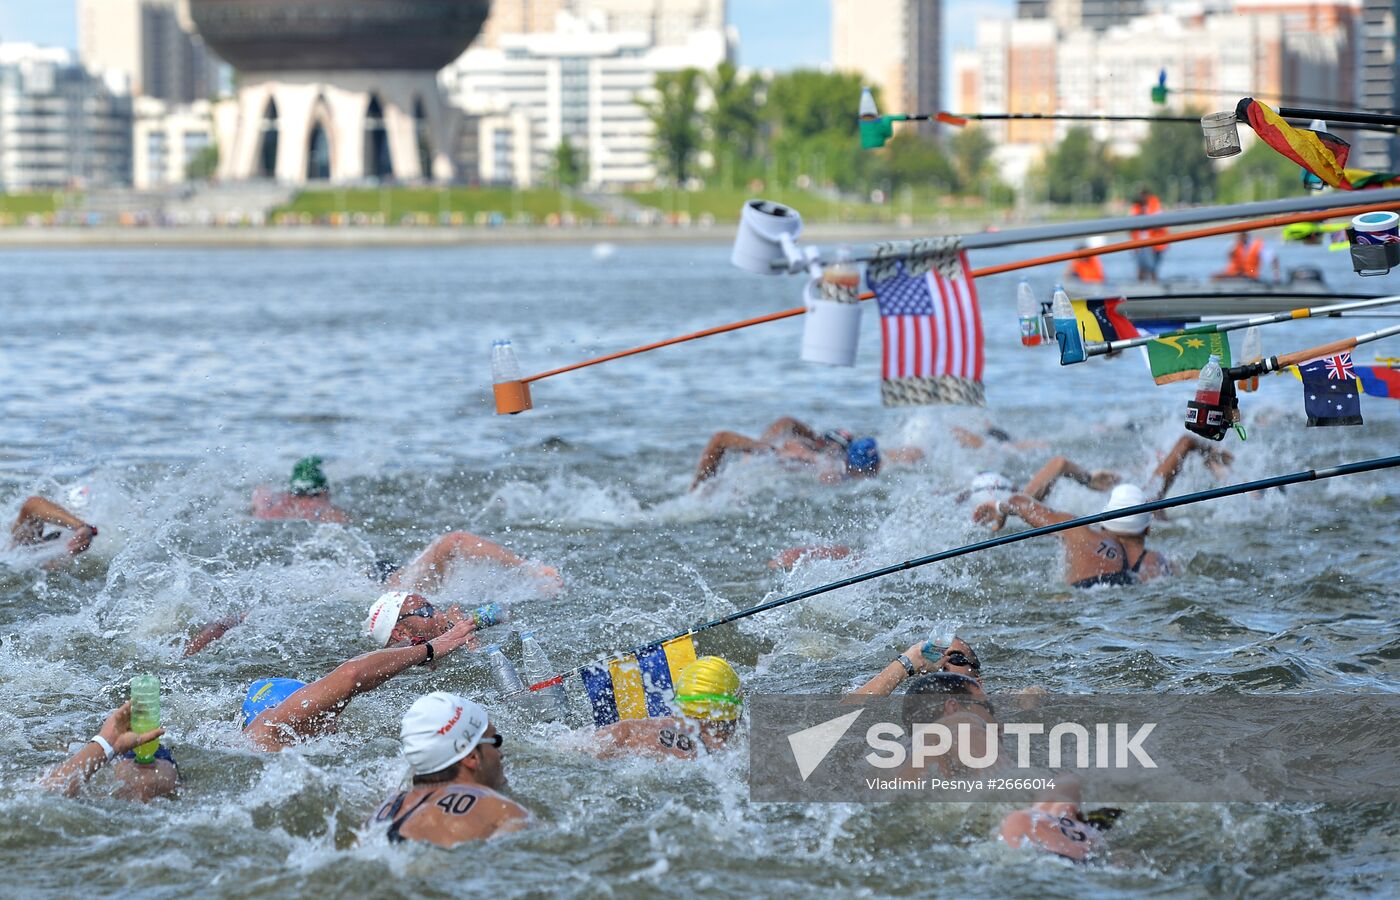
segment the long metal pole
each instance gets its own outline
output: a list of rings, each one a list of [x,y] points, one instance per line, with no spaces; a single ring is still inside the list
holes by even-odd
[[[1249,218],[1300,212],[1317,211],[1365,203],[1395,202],[1400,208],[1400,187],[1352,192],[1339,192],[1279,200],[1177,210],[1148,216],[1128,216],[1078,221],[962,236],[962,248],[972,250],[1092,236],[1112,232],[1142,230],[1198,224],[1237,218]],[[855,249],[855,259],[867,261],[875,255],[875,246]],[[787,259],[775,259],[772,265],[776,271],[787,271]],[[804,259],[801,270],[805,272],[807,263]],[[894,246],[913,242],[899,241]]]
[[[1207,328],[1187,329],[1185,333],[1221,333],[1249,327],[1305,318],[1320,317],[1333,313],[1390,305],[1400,303],[1400,295],[1310,308],[1303,308],[1260,316],[1228,320]],[[1148,344],[1163,335],[1146,335],[1137,337],[1107,342],[1090,342],[1085,344],[1085,356],[1101,356]]]

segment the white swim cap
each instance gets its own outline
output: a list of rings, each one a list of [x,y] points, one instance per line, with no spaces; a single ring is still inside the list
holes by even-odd
[[[1122,535],[1141,535],[1148,529],[1152,515],[1146,511],[1104,522],[1100,526],[1112,533]],[[1148,500],[1140,488],[1131,484],[1120,484],[1114,488],[1103,511],[1109,512],[1142,504]]]
[[[969,499],[975,506],[987,502],[1002,499],[1006,496],[1015,492],[1015,485],[1008,479],[1000,473],[988,471],[980,473],[971,480],[969,487]]]
[[[84,510],[89,506],[91,498],[91,490],[89,486],[81,484],[74,486],[67,491],[66,498],[66,504],[70,511],[79,511]]]
[[[410,595],[407,591],[393,591],[382,594],[371,606],[364,622],[364,630],[379,647],[386,647],[399,617],[403,603]]]
[[[401,727],[402,749],[414,775],[425,775],[441,771],[471,753],[478,745],[489,725],[488,714],[482,706],[468,699],[446,692],[438,691],[427,694],[415,701],[403,717]]]

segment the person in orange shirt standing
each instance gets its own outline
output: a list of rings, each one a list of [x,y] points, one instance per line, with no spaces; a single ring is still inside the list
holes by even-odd
[[[1237,234],[1235,243],[1230,252],[1227,267],[1223,270],[1214,274],[1212,279],[1243,278],[1259,281],[1264,253],[1264,242],[1256,237],[1252,239],[1249,231]]]
[[[1138,272],[1138,281],[1153,282],[1158,281],[1158,272],[1162,255],[1166,249],[1163,244],[1135,249],[1134,254]],[[1135,216],[1144,215],[1149,216],[1162,212],[1161,200],[1144,188],[1139,189],[1134,203],[1131,208],[1131,215]],[[1164,238],[1168,233],[1166,228],[1153,228],[1142,230],[1132,230],[1131,235],[1133,240]]]

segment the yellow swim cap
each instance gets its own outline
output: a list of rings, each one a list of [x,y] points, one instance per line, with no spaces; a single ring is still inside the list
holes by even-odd
[[[676,704],[685,716],[700,720],[733,721],[738,719],[742,705],[742,692],[738,675],[728,662],[718,656],[704,656],[693,661],[682,670],[674,685]]]

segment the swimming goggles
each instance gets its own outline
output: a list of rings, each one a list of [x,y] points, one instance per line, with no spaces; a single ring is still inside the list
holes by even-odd
[[[431,619],[436,615],[436,611],[432,604],[425,600],[420,606],[413,610],[406,612],[401,611],[395,623],[402,621],[408,617],[419,617],[427,619]]]

